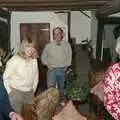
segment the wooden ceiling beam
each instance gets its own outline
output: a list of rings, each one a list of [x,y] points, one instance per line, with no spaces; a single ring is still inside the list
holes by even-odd
[[[4,5],[7,6],[15,6],[13,5],[21,6],[25,6],[29,5],[27,6],[31,5],[35,6],[34,5],[40,6],[53,5],[59,5],[57,4],[64,5],[77,5],[75,4],[82,5],[86,5],[84,6],[89,5],[103,5],[103,4],[107,2],[105,1],[96,1],[98,2],[94,1],[86,1],[82,2],[78,1],[66,1],[60,2],[62,1],[52,2],[37,2],[33,1],[29,2],[23,1],[25,2],[16,2],[18,1],[14,2],[1,2],[0,0],[0,6]]]
[[[70,6],[66,7],[67,6],[63,7],[64,6],[60,7],[61,6],[58,7],[54,6],[48,7],[50,6],[46,7],[37,7],[33,6],[35,7],[31,6],[33,7],[26,7],[28,8],[24,7],[8,7],[9,11],[45,11],[52,10],[50,11],[55,10],[69,10],[73,11],[86,10],[92,10],[91,7],[91,6],[86,6],[88,7],[82,6],[84,7],[77,6],[79,7],[74,6]],[[98,8],[96,6],[92,6],[93,9],[94,8]]]
[[[21,8],[23,8],[27,10],[27,9],[30,10],[28,9],[35,10],[39,10],[43,9],[41,10],[54,9],[76,9],[76,10],[80,9],[84,10],[82,9],[96,9],[106,3],[106,1],[109,1],[107,0],[0,0],[0,7],[4,7],[11,8],[17,10],[21,10]]]
[[[109,15],[116,13],[120,11],[120,0],[112,0],[111,2],[107,2],[104,6],[100,7],[100,9],[96,10],[96,16],[99,17],[107,17]]]
[[[35,3],[33,2],[41,3],[39,2],[43,3],[41,2],[45,3],[44,2],[50,3],[61,2],[82,2],[80,3],[89,2],[99,2],[103,3],[101,2],[112,1],[110,0],[0,0],[1,3],[10,3],[15,2],[20,3],[24,2],[31,3],[29,2]]]

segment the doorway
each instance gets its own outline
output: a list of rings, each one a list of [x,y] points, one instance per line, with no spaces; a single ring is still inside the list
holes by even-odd
[[[110,64],[115,62],[116,55],[115,51],[116,39],[114,35],[114,31],[117,26],[120,25],[120,18],[118,17],[108,17],[106,18],[102,18],[98,19],[99,21],[98,28],[97,43],[96,52],[97,50],[96,54],[96,58],[99,60],[105,61],[105,63],[109,65]]]
[[[41,61],[40,57],[41,59],[41,55],[45,46],[49,41],[50,43],[50,24],[48,23],[21,23],[20,26],[20,39],[22,40],[28,37],[30,38],[36,42],[36,46],[39,56],[38,60],[39,76],[39,82],[38,87],[36,92],[43,90],[47,88],[46,79],[47,68],[43,65],[42,65]]]

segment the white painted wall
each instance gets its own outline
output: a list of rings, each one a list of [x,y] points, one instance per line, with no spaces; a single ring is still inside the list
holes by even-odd
[[[117,56],[116,52],[115,51],[116,40],[113,33],[114,28],[118,25],[115,24],[106,24],[104,27],[103,41],[102,39],[103,43],[102,49],[105,48],[109,48],[110,49],[110,53],[112,58],[112,62],[114,63]],[[103,57],[102,55],[101,57]]]
[[[72,11],[71,14],[71,37],[77,38],[76,39],[76,44],[80,44],[82,40],[84,40],[88,38],[90,41],[91,37],[91,19],[90,19],[84,15],[84,14],[79,11]],[[91,12],[89,11],[84,11],[87,15],[91,16]]]
[[[76,44],[80,44],[82,40],[84,40],[88,38],[88,40],[92,40],[93,53],[94,59],[96,55],[96,46],[97,36],[98,22],[97,18],[95,16],[95,11],[83,11],[89,16],[91,17],[89,18],[84,15],[84,14],[79,11],[74,11],[72,12],[71,13],[71,37],[74,37],[76,40]]]
[[[109,24],[111,25],[107,24],[104,26],[104,31],[103,44],[103,48],[112,48],[113,46],[114,44],[115,46],[115,41],[116,41],[114,36],[113,31],[116,26],[115,24]]]
[[[50,36],[52,41],[52,29],[57,26],[64,27],[65,27],[66,34],[65,39],[68,40],[68,27],[67,13],[58,13],[56,14],[52,11],[42,11],[40,12],[12,12],[11,17],[11,34],[10,32],[11,38],[10,36],[11,44],[11,48],[14,48],[16,53],[18,50],[18,48],[20,40],[20,23],[50,23]],[[94,57],[95,55],[96,48],[97,32],[97,21],[94,15],[94,12],[88,11],[84,11],[87,15],[91,17],[91,19],[90,19],[84,15],[84,14],[79,11],[71,11],[71,31],[70,29],[71,37],[72,37],[76,39],[76,44],[77,44],[81,43],[81,41],[86,39],[93,40],[92,44],[94,49]]]
[[[117,13],[109,15],[108,17],[120,17],[120,12],[117,12]]]
[[[50,23],[50,35],[52,41],[52,30],[53,28],[58,26],[66,28],[65,29],[66,34],[65,38],[67,41],[68,37],[68,33],[67,20],[67,14],[61,14],[63,13],[56,14],[53,12],[52,11],[48,12],[44,11],[45,12],[12,12],[11,17],[11,31],[10,36],[11,34],[10,38],[11,42],[11,48],[14,48],[16,53],[17,52],[18,52],[19,45],[20,41],[20,23]]]
[[[91,37],[93,50],[93,55],[95,59],[96,57],[96,49],[97,39],[98,25],[98,21],[96,17],[95,16],[95,11],[92,11],[91,14],[91,35],[90,33]]]

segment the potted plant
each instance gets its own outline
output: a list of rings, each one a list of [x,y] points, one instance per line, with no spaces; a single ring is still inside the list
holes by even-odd
[[[81,86],[81,87],[76,84],[76,80],[77,76],[76,75],[71,68],[67,70],[65,77],[65,90],[64,88],[65,95],[68,99],[73,101],[74,102],[78,102],[79,103],[87,100],[88,98],[88,93],[89,95],[88,87],[87,89],[85,85]]]
[[[1,57],[0,61],[1,61],[0,69],[0,73],[3,74],[4,71],[6,66],[7,61],[14,55],[14,51],[13,53],[14,49],[10,50],[5,52],[4,53]]]

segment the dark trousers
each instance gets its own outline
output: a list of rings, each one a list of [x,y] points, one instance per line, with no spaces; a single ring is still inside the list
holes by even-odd
[[[8,95],[3,83],[2,76],[0,73],[0,120],[10,120],[9,117],[8,118],[10,112],[13,111],[13,110],[9,101]]]

